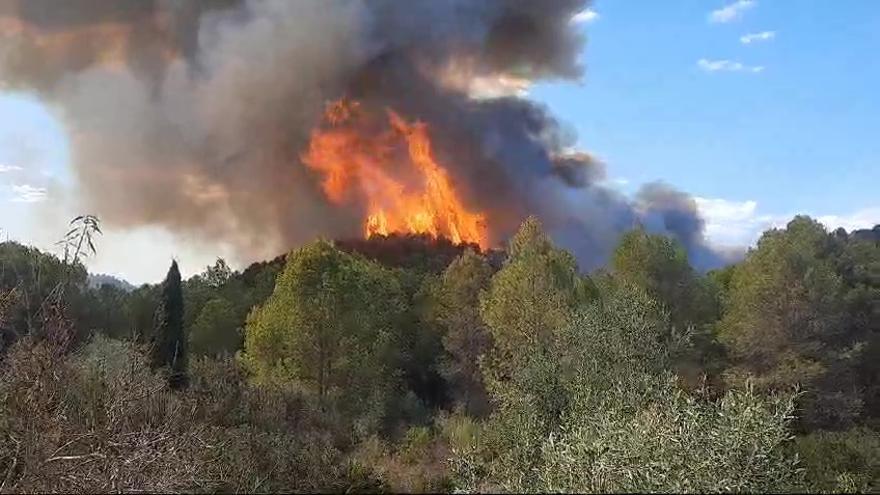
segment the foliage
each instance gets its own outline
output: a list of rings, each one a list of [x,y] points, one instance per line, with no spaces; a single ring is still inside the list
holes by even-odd
[[[864,412],[875,422],[880,416],[880,241],[862,240],[854,236],[842,236],[835,232],[835,258],[836,266],[846,288],[843,298],[846,331],[850,340],[862,342],[863,349],[857,366],[858,384],[863,390]],[[879,228],[872,232],[880,232]]]
[[[184,325],[194,347],[192,352],[209,354],[226,353],[235,353],[243,348],[243,329],[249,312],[254,306],[265,302],[274,289],[276,276],[283,266],[275,260],[267,263],[255,263],[240,273],[232,271],[226,262],[221,258],[202,272],[185,281],[183,285],[184,301]]]
[[[156,285],[144,285],[129,293],[124,311],[127,322],[126,328],[119,329],[115,334],[126,335],[133,340],[141,342],[147,342],[152,338],[155,312],[158,308],[162,290],[161,284]],[[111,331],[109,335],[115,335]]]
[[[242,336],[238,327],[233,304],[224,299],[217,298],[209,301],[202,307],[198,317],[190,328],[189,332],[190,344],[192,354],[215,356],[226,354],[234,354],[242,345]]]
[[[188,352],[188,344],[183,325],[183,297],[181,287],[181,278],[177,263],[173,260],[162,286],[162,295],[154,319],[154,328],[152,348],[152,362],[154,367],[167,368],[169,375],[169,385],[174,389],[186,386],[186,375]]]
[[[689,264],[686,251],[677,240],[666,236],[649,234],[641,227],[626,233],[622,238],[613,254],[611,264],[616,276],[628,283],[641,288],[666,307],[670,314],[670,319],[673,324],[682,328],[702,324],[712,320],[717,312],[709,286],[700,279]]]
[[[451,491],[451,480],[445,464],[449,454],[447,446],[432,428],[421,426],[416,426],[407,430],[402,439],[396,443],[390,443],[376,436],[370,438],[360,445],[355,455],[357,460],[369,469],[377,479],[381,481],[383,488],[393,493],[443,493]]]
[[[854,492],[879,491],[880,355],[880,244],[870,232],[827,232],[816,221],[798,216],[785,228],[768,231],[742,262],[703,275],[693,270],[678,242],[637,229],[622,238],[609,267],[584,277],[570,254],[554,246],[534,217],[526,221],[503,254],[419,236],[392,236],[336,243],[319,241],[237,273],[221,259],[184,282],[173,265],[165,282],[126,291],[108,285],[91,287],[80,257],[91,250],[82,229],[72,232],[67,261],[15,243],[0,243],[0,492],[109,491],[211,492],[397,492],[498,491],[646,492],[791,491]],[[166,378],[188,376],[188,388]]]
[[[763,389],[782,390],[802,385],[808,393],[804,395],[802,417],[805,427],[851,424],[861,413],[862,404],[849,361],[855,360],[853,344],[846,332],[844,305],[845,285],[828,254],[832,244],[822,225],[806,217],[795,217],[784,230],[772,230],[764,233],[757,246],[736,269],[731,278],[726,313],[719,325],[721,338],[731,352],[736,364],[727,374],[733,383],[741,383],[747,374],[755,375],[756,385]]]
[[[293,380],[315,395],[322,404],[333,404],[349,412],[359,411],[362,432],[374,431],[386,414],[396,385],[394,348],[396,323],[403,315],[403,297],[398,280],[389,271],[364,259],[341,252],[328,242],[320,241],[290,253],[283,273],[279,276],[275,290],[264,305],[255,309],[248,318],[245,341],[245,362],[260,381]]]
[[[481,298],[480,313],[490,332],[494,344],[487,357],[485,370],[492,381],[507,381],[512,372],[535,355],[549,353],[557,332],[567,323],[574,309],[592,296],[592,285],[579,274],[574,257],[569,253],[554,247],[536,218],[530,216],[510,241],[508,256],[503,268],[492,277],[491,284]]]
[[[103,234],[100,228],[100,220],[94,215],[81,215],[74,218],[70,223],[70,229],[65,235],[57,244],[61,246],[63,250],[63,263],[74,265],[78,263],[81,257],[84,257],[90,254],[93,255],[97,253],[94,243],[94,236]]]
[[[479,365],[482,356],[490,349],[491,337],[479,313],[479,294],[488,287],[493,271],[487,260],[469,249],[450,264],[439,279],[430,284],[426,289],[429,293],[428,320],[436,323],[440,328],[443,347],[448,355],[443,364],[443,373],[456,393],[456,402],[470,414],[480,416],[488,412],[488,399]]]
[[[463,244],[457,245],[445,238],[436,238],[426,234],[400,234],[394,233],[388,236],[374,235],[367,239],[355,239],[340,241],[336,245],[340,250],[353,254],[359,254],[366,258],[391,268],[403,268],[414,272],[439,274],[456,258],[468,250],[479,251],[479,246],[472,244]]]
[[[279,412],[277,395],[260,393],[240,379],[240,374],[226,364],[199,361],[195,369],[192,389],[185,395],[170,392],[166,380],[150,371],[147,354],[136,346],[99,337],[78,352],[59,361],[51,343],[35,343],[26,338],[15,345],[3,363],[0,385],[0,436],[0,471],[4,474],[2,490],[17,492],[268,492],[363,491],[379,485],[369,472],[345,459],[333,445],[329,433],[312,429],[303,433],[294,430],[306,426],[308,412],[284,419]],[[238,398],[235,407],[228,407],[227,393]],[[236,421],[231,421],[230,411],[238,411]]]
[[[612,256],[613,279],[640,288],[661,304],[664,310],[668,312],[671,323],[681,331],[688,331],[691,335],[691,348],[682,350],[676,361],[675,368],[685,384],[692,388],[698,388],[708,382],[717,385],[725,363],[723,348],[717,340],[714,325],[721,309],[721,292],[724,286],[717,273],[710,277],[701,276],[690,266],[685,248],[676,240],[664,235],[652,235],[640,227],[623,236]]]
[[[811,489],[823,492],[848,492],[875,493],[880,490],[880,434],[872,429],[861,427],[837,432],[819,431],[797,438],[793,449],[801,459]]]
[[[214,265],[207,267],[207,268],[203,277],[209,286],[216,289],[223,287],[233,276],[233,272],[224,259],[218,258]]]
[[[90,334],[95,332],[116,338],[128,338],[132,336],[129,320],[126,309],[132,300],[128,292],[113,285],[104,284],[99,287],[91,289],[83,294],[79,314],[78,325],[87,329]]]
[[[8,323],[3,329],[3,340],[7,346],[22,336],[41,333],[41,310],[46,302],[57,292],[58,287],[66,281],[66,294],[68,299],[77,303],[86,287],[87,273],[84,267],[78,262],[68,266],[55,256],[41,252],[35,248],[26,246],[13,242],[0,243],[0,291],[15,291],[16,297],[15,304],[7,308],[5,318]],[[81,310],[82,306],[78,303],[75,310]],[[73,315],[76,319],[80,315]]]
[[[790,398],[762,399],[751,391],[730,393],[717,402],[695,398],[678,389],[673,378],[663,371],[682,342],[671,330],[663,311],[640,290],[624,286],[580,312],[562,332],[555,356],[537,355],[516,377],[528,381],[560,377],[553,390],[560,399],[560,411],[548,411],[540,406],[543,402],[518,391],[540,390],[540,386],[520,387],[513,394],[503,389],[498,410],[482,428],[473,446],[456,448],[452,463],[459,489],[469,491],[562,492],[728,491],[783,490],[799,486],[799,474],[794,461],[782,451],[790,436],[786,428],[793,405]]]
[[[4,485],[7,490],[29,492],[89,492],[128,491],[137,488],[159,491],[184,491],[198,488],[198,477],[195,472],[203,467],[204,460],[195,448],[205,432],[188,426],[185,411],[177,399],[167,393],[163,381],[149,372],[143,356],[127,346],[106,341],[97,341],[69,360],[59,362],[57,351],[50,342],[36,343],[24,338],[9,352],[3,365],[2,392],[2,418]]]
[[[558,436],[548,437],[542,445],[537,485],[538,491],[599,492],[724,492],[784,491],[800,485],[799,474],[794,459],[786,458],[781,448],[791,437],[786,428],[793,406],[790,400],[768,402],[752,393],[733,391],[715,403],[701,403],[676,388],[672,380],[647,382],[635,389],[642,393],[632,402],[623,400],[631,389],[618,386],[607,395],[608,401],[593,397],[597,404],[589,406],[593,415],[577,415],[567,419]],[[513,483],[513,492],[533,487]]]

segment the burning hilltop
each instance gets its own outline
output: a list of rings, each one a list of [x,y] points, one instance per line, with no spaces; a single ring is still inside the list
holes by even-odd
[[[457,244],[474,243],[487,248],[485,215],[469,211],[462,203],[445,169],[434,160],[427,124],[419,122],[409,123],[391,109],[386,110],[388,123],[387,128],[371,123],[359,103],[343,99],[328,106],[325,129],[313,131],[308,149],[302,158],[305,165],[323,173],[322,188],[330,201],[342,205],[354,200],[366,206],[364,225],[365,236],[410,233],[445,237]]]
[[[621,232],[639,223],[682,239],[699,266],[711,264],[715,256],[705,247],[695,203],[685,194],[654,184],[632,201],[603,186],[604,166],[584,152],[571,152],[577,140],[541,106],[526,99],[527,86],[545,79],[578,79],[584,71],[579,61],[584,39],[570,19],[588,6],[586,0],[298,0],[114,0],[6,0],[0,4],[0,82],[7,88],[34,92],[56,109],[70,131],[78,208],[95,212],[111,227],[161,226],[175,233],[233,246],[244,260],[263,258],[319,236],[339,238],[398,232],[439,236],[488,248],[500,245],[528,214],[536,214],[559,243],[576,253],[585,268],[602,264]]]

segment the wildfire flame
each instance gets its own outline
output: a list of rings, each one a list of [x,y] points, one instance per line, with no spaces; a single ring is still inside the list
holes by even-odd
[[[329,199],[337,205],[360,199],[368,205],[363,234],[368,238],[374,234],[387,235],[393,232],[426,234],[446,237],[455,243],[475,243],[486,249],[487,241],[484,215],[466,209],[456,192],[447,172],[434,158],[427,124],[420,122],[408,122],[392,110],[387,109],[387,123],[383,120],[378,127],[358,102],[343,99],[329,105],[324,115],[325,125],[312,131],[309,148],[302,158],[307,166],[323,174],[322,189]]]

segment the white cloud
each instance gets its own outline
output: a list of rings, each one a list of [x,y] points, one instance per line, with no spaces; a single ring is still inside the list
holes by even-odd
[[[14,196],[12,202],[33,203],[44,201],[47,197],[47,189],[24,184],[22,185],[13,185],[12,189]]]
[[[588,8],[572,16],[571,22],[575,24],[586,24],[591,23],[599,19],[599,14],[594,10]]]
[[[526,97],[533,82],[529,79],[506,73],[486,73],[483,68],[476,66],[472,60],[466,60],[456,59],[443,66],[434,75],[443,86],[468,93],[471,97],[479,99],[488,99],[511,96]]]
[[[750,66],[742,64],[741,62],[728,60],[718,60],[700,59],[697,63],[698,67],[707,72],[717,72],[721,71],[726,72],[743,72],[758,73],[763,72],[764,68],[763,66]]]
[[[791,217],[759,214],[757,201],[751,200],[740,202],[716,198],[710,198],[694,197],[701,215],[705,221],[705,233],[710,242],[715,245],[729,247],[739,247],[751,245],[758,239],[763,231],[769,228],[784,225]]]
[[[740,42],[743,44],[750,44],[754,43],[759,42],[769,41],[775,38],[776,34],[775,31],[764,31],[757,33],[751,33],[744,35],[740,37]]]
[[[744,12],[754,7],[758,3],[754,0],[737,0],[737,1],[711,12],[708,17],[709,22],[714,23],[727,23],[737,20],[742,17]]]
[[[19,166],[13,165],[7,165],[0,163],[0,173],[4,173],[17,171],[21,171],[23,169]]]
[[[473,97],[479,99],[488,99],[511,96],[516,96],[522,98],[527,96],[532,84],[532,80],[506,75],[496,75],[492,76],[481,76],[473,77],[467,82],[466,86],[469,94]]]
[[[825,225],[827,229],[834,230],[841,227],[848,231],[859,229],[870,228],[876,225],[880,224],[880,207],[873,207],[860,210],[850,214],[841,216],[835,215],[828,215],[818,216],[816,219]]]
[[[772,228],[784,228],[796,213],[784,214],[768,214],[760,212],[756,201],[750,200],[740,202],[717,198],[695,197],[698,209],[705,222],[705,234],[711,244],[723,248],[753,246],[765,231]],[[821,223],[830,231],[841,227],[848,231],[859,229],[870,228],[880,223],[880,207],[871,207],[843,215],[810,215]]]

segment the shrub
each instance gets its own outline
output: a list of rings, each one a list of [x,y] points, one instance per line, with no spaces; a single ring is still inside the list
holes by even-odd
[[[797,438],[793,449],[801,459],[806,472],[806,479],[810,490],[825,492],[880,492],[880,435],[874,430],[862,427],[839,432],[819,431]]]

